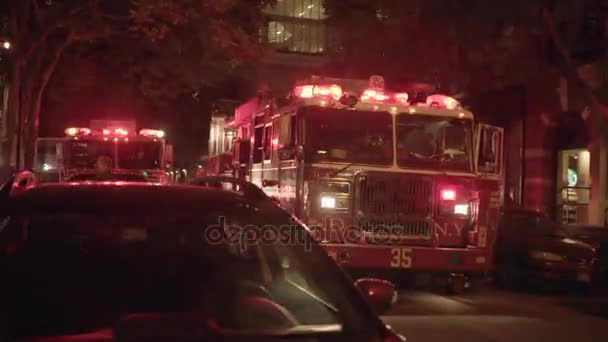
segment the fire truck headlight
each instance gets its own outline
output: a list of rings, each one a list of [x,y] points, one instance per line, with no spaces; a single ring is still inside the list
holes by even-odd
[[[458,215],[462,215],[466,216],[469,215],[469,204],[456,204],[454,207],[454,214]]]
[[[335,209],[336,207],[336,197],[324,196],[322,197],[321,198],[321,208],[328,209]]]

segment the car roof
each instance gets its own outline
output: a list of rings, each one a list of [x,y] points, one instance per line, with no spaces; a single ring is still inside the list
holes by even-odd
[[[37,212],[118,212],[130,213],[135,212],[155,214],[169,213],[177,211],[200,211],[229,210],[233,208],[240,207],[249,202],[245,197],[235,192],[215,188],[184,185],[162,185],[130,182],[82,182],[84,183],[40,184],[29,188],[18,193],[11,199],[12,209],[16,211]]]

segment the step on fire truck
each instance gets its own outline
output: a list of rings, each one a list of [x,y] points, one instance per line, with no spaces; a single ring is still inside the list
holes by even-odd
[[[428,279],[438,279],[452,291],[461,292],[473,277],[486,275],[491,268],[494,236],[503,195],[502,128],[475,122],[472,113],[464,109],[456,99],[441,94],[412,99],[404,92],[392,92],[385,89],[383,77],[374,76],[369,80],[350,80],[315,77],[297,84],[285,100],[261,95],[237,107],[231,128],[238,131],[234,146],[234,174],[258,185],[308,226],[333,258],[354,275],[397,276],[416,274]]]
[[[118,121],[92,120],[90,127],[70,127],[65,130],[65,137],[55,138],[37,138],[34,166],[34,171],[41,182],[57,182],[94,180],[96,163],[99,157],[108,157],[112,162],[112,179],[130,181],[159,183],[164,184],[172,182],[171,174],[173,158],[172,146],[167,142],[163,130],[143,129],[137,132],[134,121]]]

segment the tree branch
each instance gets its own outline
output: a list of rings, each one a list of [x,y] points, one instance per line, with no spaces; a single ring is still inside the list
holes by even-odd
[[[33,110],[34,112],[34,129],[37,131],[39,124],[39,117],[42,99],[45,90],[62,57],[65,50],[68,46],[72,43],[74,35],[74,31],[70,31],[70,32],[62,43],[57,49],[53,55],[51,61],[42,75],[41,78],[40,86],[37,92]]]
[[[69,11],[67,15],[62,15],[60,19],[56,23],[49,25],[47,29],[43,31],[41,35],[32,43],[26,53],[20,58],[19,63],[24,64],[39,47],[46,42],[50,35],[51,35],[58,29],[64,26],[66,19],[74,16],[78,14],[82,10],[87,7],[87,3],[86,5],[79,6]]]
[[[599,101],[591,89],[582,79],[576,69],[575,63],[574,63],[568,50],[557,32],[550,10],[546,6],[542,8],[542,15],[552,40],[555,46],[565,63],[567,75],[570,79],[574,80],[576,85],[582,90],[585,98],[591,105],[594,110],[593,112],[602,116],[608,120],[608,108]]]

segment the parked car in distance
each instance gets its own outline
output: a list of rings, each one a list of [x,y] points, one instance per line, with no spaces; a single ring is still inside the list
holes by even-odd
[[[595,276],[597,257],[596,250],[588,244],[572,238],[565,230],[542,213],[536,211],[523,209],[512,209],[504,211],[499,222],[495,259],[495,279],[498,284],[509,287],[530,284],[546,283],[550,281],[558,281],[562,284],[590,284]]]
[[[598,273],[606,280],[608,280],[608,227],[600,225],[573,225],[564,227],[564,228],[572,238],[582,241],[592,246],[597,250],[598,256]]]

